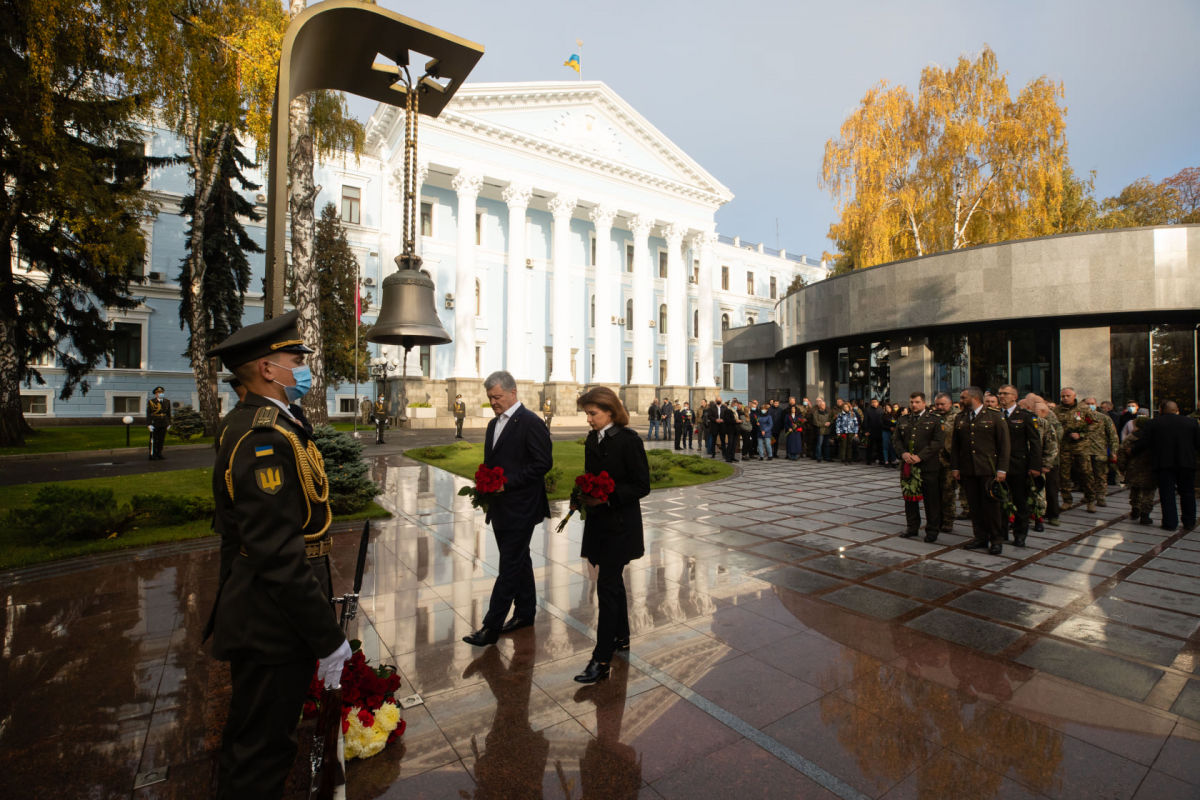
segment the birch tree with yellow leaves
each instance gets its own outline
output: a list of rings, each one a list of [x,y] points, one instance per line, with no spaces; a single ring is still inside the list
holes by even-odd
[[[830,226],[829,236],[841,249],[840,267],[863,268],[890,261],[1010,239],[1056,233],[1063,217],[1062,206],[1071,175],[1068,163],[1062,86],[1043,76],[1027,83],[1013,99],[993,51],[986,45],[975,60],[962,55],[951,69],[931,64],[923,70],[916,99],[903,87],[882,82],[867,92],[857,109],[844,121],[838,138],[827,141],[821,182],[837,200],[838,220]]]

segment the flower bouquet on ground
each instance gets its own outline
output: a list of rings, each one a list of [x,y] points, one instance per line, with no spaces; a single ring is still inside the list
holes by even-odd
[[[368,758],[382,751],[387,744],[404,734],[406,726],[394,695],[401,684],[394,665],[369,666],[361,649],[361,642],[354,640],[351,644],[353,654],[344,666],[341,679],[342,691],[342,729],[344,741],[344,755],[347,760],[355,758]],[[319,714],[323,685],[314,672],[302,714],[304,719],[315,719]]]
[[[475,482],[474,486],[462,487],[457,494],[461,496],[470,496],[472,506],[481,509],[486,513],[493,496],[498,492],[502,490],[507,481],[502,467],[488,467],[484,464],[480,464],[474,476]]]
[[[596,475],[585,473],[576,477],[569,502],[570,509],[567,515],[556,528],[556,532],[562,533],[573,514],[578,511],[582,520],[586,520],[588,507],[584,501],[585,497],[591,497],[603,502],[607,501],[615,489],[615,483],[605,470]]]
[[[923,502],[923,478],[920,470],[915,470],[910,462],[902,462],[900,475],[903,499],[908,502]]]

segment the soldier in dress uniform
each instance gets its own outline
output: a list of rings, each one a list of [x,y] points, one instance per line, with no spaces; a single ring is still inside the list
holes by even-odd
[[[1018,391],[1014,385],[1006,384],[998,387],[997,394],[1001,412],[1007,420],[1010,443],[1010,468],[1006,482],[1016,511],[1012,526],[1013,544],[1019,548],[1025,545],[1030,519],[1030,483],[1033,478],[1042,474],[1043,458],[1042,434],[1037,425],[1035,415],[1017,405]]]
[[[958,413],[948,393],[940,392],[934,398],[934,411],[942,417],[946,432],[943,438],[943,445],[939,455],[939,475],[941,498],[940,510],[941,514],[941,532],[952,533],[955,516],[955,498],[960,485],[952,476],[950,465],[950,454],[952,445],[954,425]],[[906,417],[900,416],[897,422],[903,421]]]
[[[385,443],[384,432],[388,420],[386,399],[385,395],[380,394],[371,411],[371,420],[377,429],[377,439],[376,443],[381,445]]]
[[[1085,399],[1084,403],[1100,423],[1089,427],[1088,432],[1088,443],[1091,457],[1092,479],[1092,487],[1096,505],[1106,507],[1109,466],[1115,463],[1120,443],[1114,422],[1109,414],[1098,408],[1096,398],[1090,397]]]
[[[456,438],[463,439],[462,432],[467,409],[466,405],[462,398],[461,394],[456,394],[452,409],[455,420],[456,430]]]
[[[989,487],[990,481],[1004,482],[1009,469],[1010,441],[1006,419],[998,410],[983,406],[983,391],[977,387],[969,387],[961,392],[962,410],[956,419],[951,452],[951,467],[955,480],[961,481],[970,505],[974,539],[965,545],[966,550],[987,548],[991,555],[1001,554],[1004,535],[1001,523],[1002,506],[998,494]]]
[[[900,454],[901,461],[913,472],[920,474],[926,521],[925,542],[935,542],[942,527],[941,507],[940,455],[943,450],[945,423],[941,416],[926,406],[924,392],[913,392],[910,396],[910,414],[902,418],[896,427],[895,448]],[[905,498],[906,531],[901,538],[911,538],[918,535],[921,521],[920,502]],[[905,468],[901,467],[902,481]]]
[[[153,395],[147,402],[147,408],[146,412],[150,437],[149,460],[164,460],[163,449],[167,430],[171,423],[171,403],[165,396],[163,386],[156,386],[153,391]]]
[[[231,662],[232,697],[220,751],[217,798],[280,798],[297,749],[296,729],[314,669],[325,685],[336,686],[351,650],[331,608],[328,529],[333,516],[328,502],[329,486],[320,452],[288,407],[311,387],[311,374],[303,362],[307,349],[296,329],[296,312],[243,328],[207,353],[233,371],[248,393],[226,417],[213,473],[215,527],[221,534],[221,571],[217,598],[204,635],[213,637],[213,656]]]
[[[548,396],[544,402],[542,407],[542,411],[545,423],[548,429],[551,425],[554,411],[552,402]]]
[[[1063,438],[1060,444],[1060,465],[1059,478],[1062,500],[1062,511],[1073,507],[1071,490],[1076,487],[1082,491],[1089,512],[1095,512],[1095,497],[1093,486],[1088,434],[1089,428],[1099,424],[1099,412],[1093,412],[1079,402],[1073,387],[1063,387],[1060,392],[1060,404],[1054,409],[1063,430]]]

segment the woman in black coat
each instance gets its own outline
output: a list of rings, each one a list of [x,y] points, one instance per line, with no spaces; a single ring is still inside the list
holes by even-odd
[[[610,661],[614,650],[628,650],[630,633],[623,571],[626,564],[644,555],[643,527],[639,500],[650,492],[649,468],[642,440],[637,433],[628,427],[629,417],[617,395],[607,387],[597,387],[580,396],[576,405],[585,412],[591,431],[585,440],[585,471],[593,476],[606,471],[616,485],[606,502],[589,497],[584,500],[589,509],[585,522],[581,555],[598,568],[597,595],[599,614],[596,645],[585,670],[574,678],[579,683],[593,683],[608,677]]]

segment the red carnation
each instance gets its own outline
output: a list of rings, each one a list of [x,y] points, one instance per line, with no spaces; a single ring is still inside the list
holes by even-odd
[[[365,729],[372,726],[374,722],[374,716],[368,709],[364,708],[357,713],[358,719]]]
[[[347,733],[349,728],[349,722],[347,718],[343,718],[342,723],[342,730],[343,734]]]

